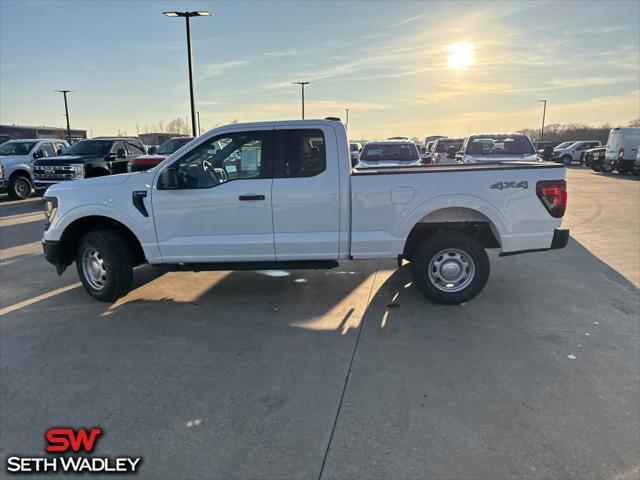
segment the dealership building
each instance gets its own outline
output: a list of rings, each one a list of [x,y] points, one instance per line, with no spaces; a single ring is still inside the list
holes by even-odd
[[[67,129],[58,127],[32,126],[6,125],[0,125],[0,143],[10,140],[17,139],[52,139],[67,140]],[[87,138],[87,134],[86,130],[75,129],[71,129],[71,142]]]

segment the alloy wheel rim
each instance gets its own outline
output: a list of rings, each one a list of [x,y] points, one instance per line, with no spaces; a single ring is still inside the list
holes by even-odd
[[[19,195],[24,196],[28,194],[30,190],[30,186],[28,182],[24,179],[20,178],[16,183],[16,190]]]
[[[102,290],[105,286],[107,279],[107,274],[103,258],[100,252],[93,248],[87,248],[84,252],[82,258],[82,267],[84,276],[91,287],[96,290]]]
[[[469,254],[463,250],[450,248],[441,251],[434,255],[429,263],[428,272],[428,276],[429,280],[434,287],[443,292],[450,293],[456,293],[468,287],[475,277],[475,263]]]

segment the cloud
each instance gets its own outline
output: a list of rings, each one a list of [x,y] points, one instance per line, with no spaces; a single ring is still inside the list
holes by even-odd
[[[396,28],[397,27],[413,22],[422,18],[431,13],[431,12],[428,11],[423,13],[403,20],[396,23],[394,23],[386,27],[388,29]]]
[[[217,76],[222,74],[231,69],[247,66],[250,62],[246,60],[232,60],[234,61],[221,62],[210,64],[204,65],[201,69],[205,72],[197,77],[197,80],[203,80]]]

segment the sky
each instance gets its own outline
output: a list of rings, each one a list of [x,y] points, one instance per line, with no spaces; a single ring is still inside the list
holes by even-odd
[[[188,76],[184,19],[164,17],[163,11],[209,10],[214,15],[192,19],[195,100],[203,131],[234,121],[300,119],[300,88],[291,81],[308,81],[305,106],[307,118],[344,117],[348,107],[351,138],[420,137],[431,135],[465,136],[470,133],[512,131],[527,127],[540,128],[543,98],[547,100],[546,122],[625,125],[640,115],[640,1],[439,2],[357,1],[110,1],[0,0],[0,124],[65,126],[64,105],[59,89],[75,90],[68,98],[72,128],[87,129],[92,135],[135,134],[137,125],[141,133],[155,124],[189,116]]]

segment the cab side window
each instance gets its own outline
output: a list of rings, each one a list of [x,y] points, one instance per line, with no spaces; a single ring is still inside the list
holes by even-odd
[[[144,149],[142,145],[134,141],[127,141],[127,144],[131,153],[131,155],[139,156],[140,155],[144,155],[145,153]]]
[[[42,150],[47,153],[46,154],[47,157],[52,157],[56,155],[56,152],[55,152],[51,143],[42,143],[38,148],[38,150]]]
[[[321,129],[293,129],[289,130],[276,130],[275,178],[292,178],[316,176],[326,170],[326,156],[325,139]]]
[[[248,179],[273,178],[273,131],[255,131],[224,134],[213,138],[200,145],[172,164],[168,169],[172,175],[176,176],[175,180],[179,189],[189,189],[210,188],[230,181]]]

